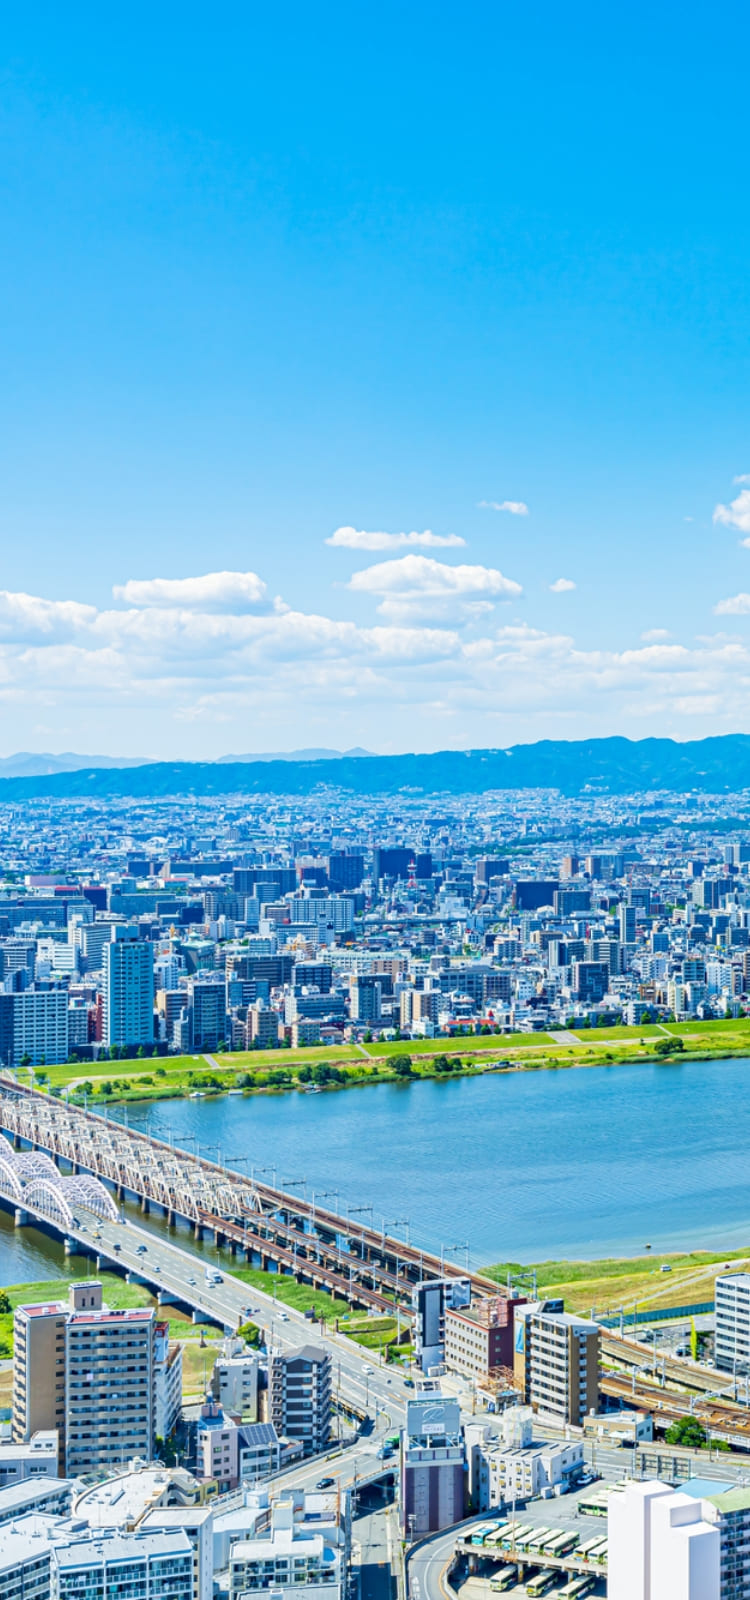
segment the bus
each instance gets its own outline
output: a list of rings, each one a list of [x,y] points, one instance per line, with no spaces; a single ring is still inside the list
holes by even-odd
[[[494,1523],[484,1522],[474,1526],[469,1535],[469,1542],[473,1545],[483,1545],[486,1535],[495,1527]]]
[[[501,1546],[504,1551],[514,1547],[521,1548],[525,1546],[525,1540],[532,1536],[535,1530],[534,1525],[516,1524],[511,1522],[504,1533],[501,1540]]]
[[[516,1566],[505,1566],[496,1573],[490,1580],[490,1588],[491,1592],[501,1592],[510,1589],[516,1585],[518,1574]]]
[[[529,1538],[525,1541],[525,1549],[529,1554],[542,1552],[551,1540],[555,1539],[557,1530],[547,1527],[541,1527]]]
[[[597,1565],[603,1565],[607,1563],[608,1546],[608,1542],[606,1538],[598,1543],[589,1553],[588,1560]]]
[[[492,1526],[485,1538],[485,1545],[489,1547],[500,1544],[509,1526],[508,1520],[504,1520]]]
[[[559,1532],[545,1545],[545,1554],[560,1558],[570,1553],[578,1543],[578,1533],[571,1531]]]
[[[596,1580],[592,1575],[581,1575],[572,1579],[564,1588],[560,1589],[555,1597],[555,1600],[583,1600],[595,1586]]]
[[[579,1559],[589,1560],[593,1551],[599,1547],[603,1541],[599,1535],[598,1537],[590,1539],[578,1548],[577,1555]]]
[[[534,1600],[546,1593],[558,1579],[559,1573],[551,1569],[541,1571],[526,1584],[526,1594]]]
[[[607,1517],[609,1496],[607,1491],[601,1491],[586,1498],[580,1497],[578,1503],[578,1510],[583,1515],[587,1515],[603,1517]]]

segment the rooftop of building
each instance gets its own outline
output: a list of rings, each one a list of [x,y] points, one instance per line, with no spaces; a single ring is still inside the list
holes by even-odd
[[[176,1497],[188,1504],[199,1495],[199,1486],[194,1478],[183,1468],[147,1467],[131,1467],[129,1471],[99,1483],[80,1494],[75,1501],[75,1511],[77,1515],[85,1516],[92,1526],[99,1528],[133,1525],[150,1509],[168,1501],[168,1496]]]

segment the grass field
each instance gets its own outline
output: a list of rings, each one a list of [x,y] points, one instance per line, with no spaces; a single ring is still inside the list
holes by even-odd
[[[568,1310],[588,1315],[594,1310],[600,1315],[617,1315],[621,1309],[642,1312],[713,1300],[716,1275],[728,1266],[734,1270],[750,1259],[750,1244],[747,1251],[699,1252],[605,1259],[591,1262],[549,1261],[535,1264],[538,1292],[551,1297],[562,1297]],[[534,1269],[511,1263],[501,1263],[482,1270],[504,1284],[508,1273],[529,1272]],[[669,1272],[662,1272],[662,1266],[669,1267]]]
[[[79,1100],[85,1091],[95,1104],[106,1101],[157,1100],[199,1092],[209,1096],[239,1087],[244,1092],[286,1092],[305,1088],[318,1068],[336,1068],[336,1081],[322,1086],[329,1090],[396,1080],[399,1058],[409,1055],[413,1079],[439,1076],[434,1057],[442,1056],[461,1061],[461,1073],[536,1070],[625,1063],[652,1058],[663,1040],[672,1037],[681,1056],[726,1057],[750,1054],[750,1018],[575,1030],[564,1043],[546,1034],[483,1035],[365,1044],[359,1049],[352,1045],[194,1056],[57,1065],[45,1069],[50,1089],[57,1094],[67,1089]]]

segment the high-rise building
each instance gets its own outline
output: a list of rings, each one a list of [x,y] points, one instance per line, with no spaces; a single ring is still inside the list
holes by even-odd
[[[715,1283],[715,1359],[717,1368],[736,1374],[746,1375],[750,1370],[750,1273],[733,1273],[717,1277]]]
[[[213,1051],[226,1036],[226,989],[224,979],[218,980],[192,978],[188,984],[188,1001],[192,1030],[192,1048],[196,1051]]]
[[[725,1600],[725,1590],[720,1585],[720,1539],[718,1529],[704,1519],[705,1504],[689,1494],[677,1492],[656,1480],[627,1483],[622,1491],[609,1495],[607,1528],[608,1546],[607,1600],[721,1600]]]
[[[471,1299],[471,1280],[467,1277],[451,1277],[444,1279],[425,1280],[419,1283],[412,1289],[412,1306],[414,1314],[413,1341],[416,1359],[424,1373],[428,1373],[430,1368],[440,1366],[445,1359],[446,1317],[448,1310],[470,1306]]]
[[[156,1315],[153,1307],[111,1311],[102,1301],[102,1285],[92,1279],[71,1285],[69,1302],[20,1305],[14,1314],[13,1439],[29,1439],[39,1429],[57,1429],[60,1442],[60,1471],[75,1477],[101,1467],[113,1467],[136,1456],[151,1460],[156,1430]]]
[[[579,1426],[589,1411],[598,1409],[599,1350],[600,1329],[597,1323],[563,1312],[560,1301],[536,1301],[514,1307],[514,1368],[516,1384],[525,1402],[546,1415]]]
[[[307,1344],[292,1352],[270,1351],[268,1386],[269,1419],[279,1436],[301,1441],[305,1455],[311,1455],[324,1448],[329,1439],[331,1411],[331,1357],[323,1348]]]
[[[350,985],[350,1010],[351,1020],[363,1023],[379,1022],[381,1017],[382,982],[379,975],[369,974],[355,974]]]
[[[635,942],[636,936],[636,906],[629,904],[620,904],[618,909],[619,937],[623,944],[631,944]]]
[[[480,1299],[460,1309],[447,1308],[445,1315],[445,1363],[448,1370],[460,1373],[474,1380],[481,1381],[499,1369],[513,1367],[513,1342],[514,1308],[522,1303],[505,1295],[495,1295]]]
[[[153,945],[138,938],[137,931],[116,923],[112,929],[112,940],[103,947],[103,1021],[104,1041],[106,1045],[138,1045],[152,1043],[154,1038],[154,1018]]]
[[[18,1066],[24,1056],[28,1056],[33,1065],[58,1063],[67,1061],[69,1048],[68,1013],[68,994],[66,988],[33,984],[23,990],[0,995],[0,1055],[7,1065]]]

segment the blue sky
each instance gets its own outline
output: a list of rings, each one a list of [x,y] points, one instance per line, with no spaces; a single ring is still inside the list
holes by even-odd
[[[750,296],[744,63],[750,32],[745,8],[511,5],[411,6],[134,6],[114,18],[91,6],[15,8],[0,42],[0,528],[0,681],[4,754],[18,748],[197,757],[314,744],[421,750],[617,732],[687,737],[750,727],[750,490],[737,480],[750,473]]]

